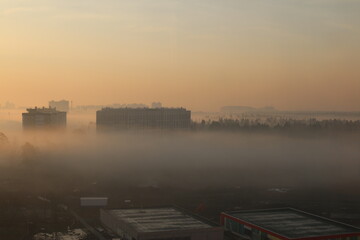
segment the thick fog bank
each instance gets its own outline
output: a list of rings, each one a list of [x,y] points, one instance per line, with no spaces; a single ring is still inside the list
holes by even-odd
[[[159,133],[149,132],[106,134],[80,132],[65,133],[27,134],[11,138],[2,142],[0,158],[3,178],[15,178],[23,184],[30,184],[28,189],[55,188],[59,186],[74,188],[93,183],[99,184],[106,183],[123,186],[179,187],[186,188],[211,187],[237,187],[256,186],[269,188],[274,187],[304,187],[308,188],[321,186],[336,187],[360,183],[360,138],[352,136],[343,136],[339,138],[324,137],[320,138],[297,138],[278,135],[209,133]]]

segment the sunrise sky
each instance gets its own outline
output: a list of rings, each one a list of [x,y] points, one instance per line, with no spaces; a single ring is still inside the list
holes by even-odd
[[[269,105],[285,110],[360,110],[360,1],[354,0],[160,0],[0,0],[0,104],[8,100],[20,106],[46,105],[49,100],[69,99],[74,101],[74,105],[124,103],[149,103],[160,100],[166,106],[183,106],[193,110],[216,111],[223,105],[247,105],[257,107]]]

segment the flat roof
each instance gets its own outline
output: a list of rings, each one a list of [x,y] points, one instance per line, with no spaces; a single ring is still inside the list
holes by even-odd
[[[108,197],[80,197],[81,200],[108,200]]]
[[[145,111],[186,111],[190,112],[190,110],[188,110],[185,108],[180,107],[178,108],[168,108],[164,107],[160,108],[151,108],[143,107],[139,108],[123,107],[117,108],[105,107],[100,110],[96,111],[98,112],[109,111]]]
[[[24,114],[22,115],[37,114],[52,114],[57,113],[55,114],[60,113],[67,113],[65,112],[64,112],[56,110],[56,108],[48,107],[50,108],[41,107],[43,108],[34,107],[36,108],[26,108],[27,112],[21,114]]]
[[[279,209],[269,209],[245,211],[225,212],[225,214],[243,221],[249,223],[249,224],[290,239],[305,238],[351,234],[360,234],[360,229],[349,225],[338,222],[322,217],[291,208],[281,208]]]
[[[210,228],[214,227],[192,216],[174,208],[168,207],[163,208],[136,209],[127,209],[105,210],[117,219],[125,222],[134,228],[139,232],[157,232],[166,231],[178,230],[201,229]]]

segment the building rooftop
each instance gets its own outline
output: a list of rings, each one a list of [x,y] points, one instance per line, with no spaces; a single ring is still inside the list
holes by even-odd
[[[174,108],[168,107],[155,108],[143,107],[121,107],[117,108],[107,107],[103,107],[100,111],[125,111],[123,110],[132,111],[162,111],[177,110],[188,111],[187,109],[180,107],[172,107]]]
[[[165,208],[137,209],[130,209],[108,210],[109,213],[119,220],[121,220],[132,226],[134,228],[139,232],[156,232],[178,230],[199,229],[208,228],[212,228],[213,226],[198,219],[192,216],[174,208],[167,207]]]
[[[60,112],[55,109],[57,108],[50,108],[52,107],[46,108],[44,107],[40,108],[36,107],[34,108],[30,108],[26,109],[28,113],[32,114],[36,113],[47,114],[57,113]]]
[[[226,215],[236,218],[253,226],[279,235],[291,239],[304,238],[350,234],[360,234],[360,229],[349,225],[338,222],[291,208],[283,208],[279,209],[271,209],[247,211],[225,212]]]

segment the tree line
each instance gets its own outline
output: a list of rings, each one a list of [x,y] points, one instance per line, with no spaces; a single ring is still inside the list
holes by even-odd
[[[238,119],[226,118],[219,118],[215,120],[203,120],[199,122],[193,122],[193,128],[196,130],[242,130],[246,131],[255,130],[310,130],[314,131],[319,130],[350,131],[360,131],[360,120],[331,119],[319,120],[314,118],[304,119],[278,118],[255,119],[245,118]]]

